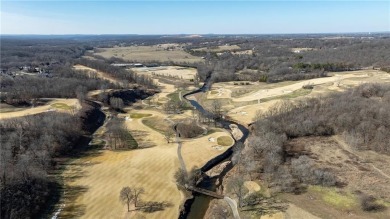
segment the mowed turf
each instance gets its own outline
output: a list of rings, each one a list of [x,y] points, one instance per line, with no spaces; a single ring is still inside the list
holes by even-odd
[[[142,124],[142,119],[139,119],[126,122],[128,129],[133,133],[143,133],[140,135],[135,135],[134,137],[140,145],[149,142],[153,143],[154,147],[143,149],[128,151],[101,151],[101,154],[78,159],[68,165],[64,173],[66,188],[65,193],[71,193],[72,188],[83,188],[76,197],[68,199],[68,203],[65,203],[65,207],[60,216],[66,218],[134,218],[138,216],[149,218],[178,218],[179,206],[183,198],[181,193],[177,188],[173,176],[179,165],[176,151],[177,147],[176,143],[167,144],[162,134]],[[136,211],[128,213],[125,205],[119,201],[119,192],[123,186],[134,186],[143,187],[147,193],[142,197],[143,201],[167,202],[173,205],[162,210],[151,213]],[[139,113],[151,113],[142,111]]]
[[[227,137],[231,139],[231,137],[227,136],[226,132],[217,131],[213,133],[206,136],[200,137],[192,141],[184,141],[182,144],[182,150],[181,152],[186,165],[187,171],[190,171],[194,167],[202,167],[205,163],[227,150],[229,147],[218,146],[216,139],[223,137]],[[210,139],[215,139],[211,142]]]
[[[55,104],[51,104],[51,106],[58,109],[71,110],[72,108],[72,107],[64,103],[53,103]]]
[[[148,114],[136,113],[131,113],[130,116],[130,118],[138,119],[146,117],[148,117],[152,116],[152,114]]]
[[[38,114],[53,111],[69,112],[74,109],[75,110],[77,110],[81,108],[81,107],[77,99],[69,98],[70,99],[52,98],[44,98],[48,100],[48,103],[44,105],[40,106],[25,108],[13,108],[13,110],[5,111],[1,112],[0,115],[0,119],[4,119],[17,117],[21,117],[25,116]]]
[[[234,144],[232,143],[234,143],[232,138],[229,136],[221,136],[217,138],[217,143],[222,146],[230,146]]]

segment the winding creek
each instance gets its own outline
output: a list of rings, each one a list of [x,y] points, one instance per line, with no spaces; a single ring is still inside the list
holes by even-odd
[[[209,161],[203,166],[201,168],[201,172],[206,172],[212,169],[223,162],[231,159],[233,152],[233,148],[237,146],[238,143],[244,143],[247,138],[249,134],[249,130],[241,124],[231,121],[224,119],[219,119],[218,122],[222,127],[229,131],[231,130],[229,126],[233,124],[237,126],[242,133],[242,137],[238,140],[236,140],[235,144],[223,153],[215,157]],[[184,204],[184,210],[180,214],[179,218],[182,219],[186,218],[189,219],[194,219],[203,218],[209,206],[210,201],[214,198],[194,192],[192,192],[193,198],[186,200]],[[212,117],[212,113],[208,112],[204,107],[200,105],[197,101],[188,99],[188,97],[197,93],[205,92],[209,90],[211,86],[211,76],[208,76],[205,81],[204,85],[197,90],[188,93],[182,96],[183,98],[190,102],[200,113],[207,117]],[[221,173],[217,176],[211,178],[209,177],[203,179],[198,185],[199,187],[214,191],[216,190],[215,184],[218,178],[222,184],[223,178],[229,170],[233,168],[233,165],[231,161],[231,165],[227,165]]]
[[[233,153],[233,149],[237,144],[239,142],[244,143],[248,136],[249,132],[247,128],[242,125],[235,122],[224,119],[218,119],[218,124],[225,129],[230,132],[231,130],[229,126],[235,124],[242,133],[242,139],[236,140],[235,144],[221,154],[208,161],[208,162],[200,168],[203,173],[212,169],[223,162],[231,159]],[[210,201],[214,198],[194,192],[192,192],[193,198],[186,200],[184,204],[184,210],[181,211],[179,217],[181,219],[187,218],[191,219],[196,218],[203,218],[209,206]],[[226,165],[219,175],[212,177],[204,177],[197,187],[207,189],[215,192],[217,188],[216,183],[218,179],[221,187],[223,178],[232,167],[233,169],[233,164],[229,165]],[[190,102],[200,113],[207,117],[212,117],[212,113],[209,112],[195,100],[187,99],[192,95],[199,93],[208,91],[211,85],[210,76],[205,81],[204,85],[197,90],[188,93],[182,96],[183,98]],[[91,103],[94,107],[94,115],[92,115],[88,122],[93,127],[89,127],[91,135],[101,126],[107,121],[103,112],[99,104],[91,101]],[[60,202],[51,218],[54,219],[58,218],[65,205],[63,200]]]

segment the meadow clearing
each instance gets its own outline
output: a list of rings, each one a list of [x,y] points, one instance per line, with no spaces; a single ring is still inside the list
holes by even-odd
[[[74,65],[73,68],[78,71],[80,71],[91,76],[95,76],[102,79],[107,80],[113,83],[116,83],[117,81],[117,80],[110,76],[106,73],[97,70],[83,65],[77,64],[78,65]]]
[[[204,47],[200,48],[192,49],[194,51],[203,51],[216,52],[231,51],[240,50],[241,48],[237,45],[222,45],[220,46],[219,46],[211,48]]]
[[[159,67],[152,67],[134,68],[133,70],[138,73],[142,73],[150,75],[154,75],[168,77],[186,80],[190,80],[195,78],[197,71],[195,68],[191,68],[178,66],[161,66]]]
[[[334,92],[340,92],[352,87],[357,86],[363,83],[381,83],[390,82],[390,75],[386,72],[375,70],[362,70],[356,71],[340,72],[332,74],[332,76],[301,81],[288,81],[270,84],[266,84],[259,82],[252,82],[251,85],[234,85],[234,82],[215,83],[211,91],[207,93],[207,100],[213,100],[218,99],[229,102],[231,104],[225,106],[225,110],[227,110],[227,115],[235,120],[248,124],[254,121],[257,111],[265,112],[272,106],[282,100],[291,100],[312,97],[316,97]],[[312,85],[314,89],[303,89],[303,85]],[[242,106],[236,107],[237,103],[243,104]],[[240,95],[233,95],[233,93],[243,93]]]
[[[194,56],[186,52],[179,46],[173,46],[172,45],[173,49],[168,49],[163,43],[162,45],[142,46],[115,47],[111,48],[100,48],[96,50],[94,54],[102,56],[105,58],[117,57],[128,61],[137,62],[151,62],[155,61],[166,62],[170,61],[195,63],[196,62],[203,62],[203,60],[199,57]]]

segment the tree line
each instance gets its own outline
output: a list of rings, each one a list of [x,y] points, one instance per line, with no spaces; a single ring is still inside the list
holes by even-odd
[[[289,102],[282,102],[261,115],[251,127],[252,131],[240,162],[247,174],[254,176],[261,176],[269,181],[274,186],[288,192],[301,191],[305,184],[316,184],[328,186],[338,185],[340,183],[335,175],[329,170],[316,167],[314,160],[303,153],[298,156],[289,156],[287,144],[291,139],[308,136],[324,136],[341,135],[347,143],[357,150],[371,150],[385,154],[390,154],[390,137],[387,133],[390,133],[390,114],[389,110],[390,106],[390,84],[365,84],[342,93],[337,93],[321,99],[314,98],[293,103]]]
[[[48,208],[48,203],[55,201],[54,199],[59,196],[60,187],[56,180],[51,176],[48,173],[56,169],[56,158],[70,153],[76,149],[81,149],[76,147],[88,142],[84,135],[93,132],[98,123],[102,123],[103,121],[96,108],[85,104],[82,111],[75,115],[66,113],[50,112],[36,115],[10,119],[5,119],[0,121],[1,144],[0,161],[1,216],[3,218],[36,218],[41,216],[44,211]]]
[[[357,38],[343,39],[301,38],[291,39],[286,38],[268,39],[251,39],[244,42],[240,41],[235,42],[244,50],[251,50],[253,54],[234,54],[228,51],[219,54],[211,52],[204,52],[204,54],[193,54],[205,57],[205,63],[197,63],[199,77],[204,80],[208,76],[210,71],[213,72],[213,80],[217,82],[222,81],[244,80],[270,82],[277,82],[287,80],[299,80],[327,76],[326,72],[357,70],[365,67],[384,68],[390,65],[389,38],[377,38],[369,39]],[[298,48],[299,52],[293,52],[294,48]],[[191,53],[193,45],[187,51]],[[224,40],[219,45],[223,44]]]

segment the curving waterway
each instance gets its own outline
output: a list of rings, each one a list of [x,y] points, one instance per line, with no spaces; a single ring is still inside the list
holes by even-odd
[[[193,192],[193,196],[194,198],[186,200],[184,204],[184,211],[182,211],[179,217],[181,219],[196,219],[203,218],[209,206],[210,201],[214,198]],[[239,143],[244,143],[249,134],[249,130],[244,126],[238,123],[225,119],[219,119],[217,122],[224,128],[230,131],[230,125],[234,124],[239,128],[243,135],[240,140],[236,140],[235,144],[223,153],[215,157],[206,163],[201,169],[202,172],[206,172],[211,169],[225,161],[230,160],[233,154],[233,150],[237,145]],[[197,90],[188,93],[183,96],[186,100],[190,102],[193,107],[205,116],[211,118],[213,117],[213,113],[209,112],[195,100],[189,100],[188,97],[197,93],[205,92],[209,90],[212,84],[211,75],[206,78],[204,85]],[[234,166],[230,161],[231,165],[227,165],[220,175],[212,178],[208,177],[204,178],[198,186],[199,187],[215,191],[216,188],[215,183],[217,179],[223,179],[224,175]]]

